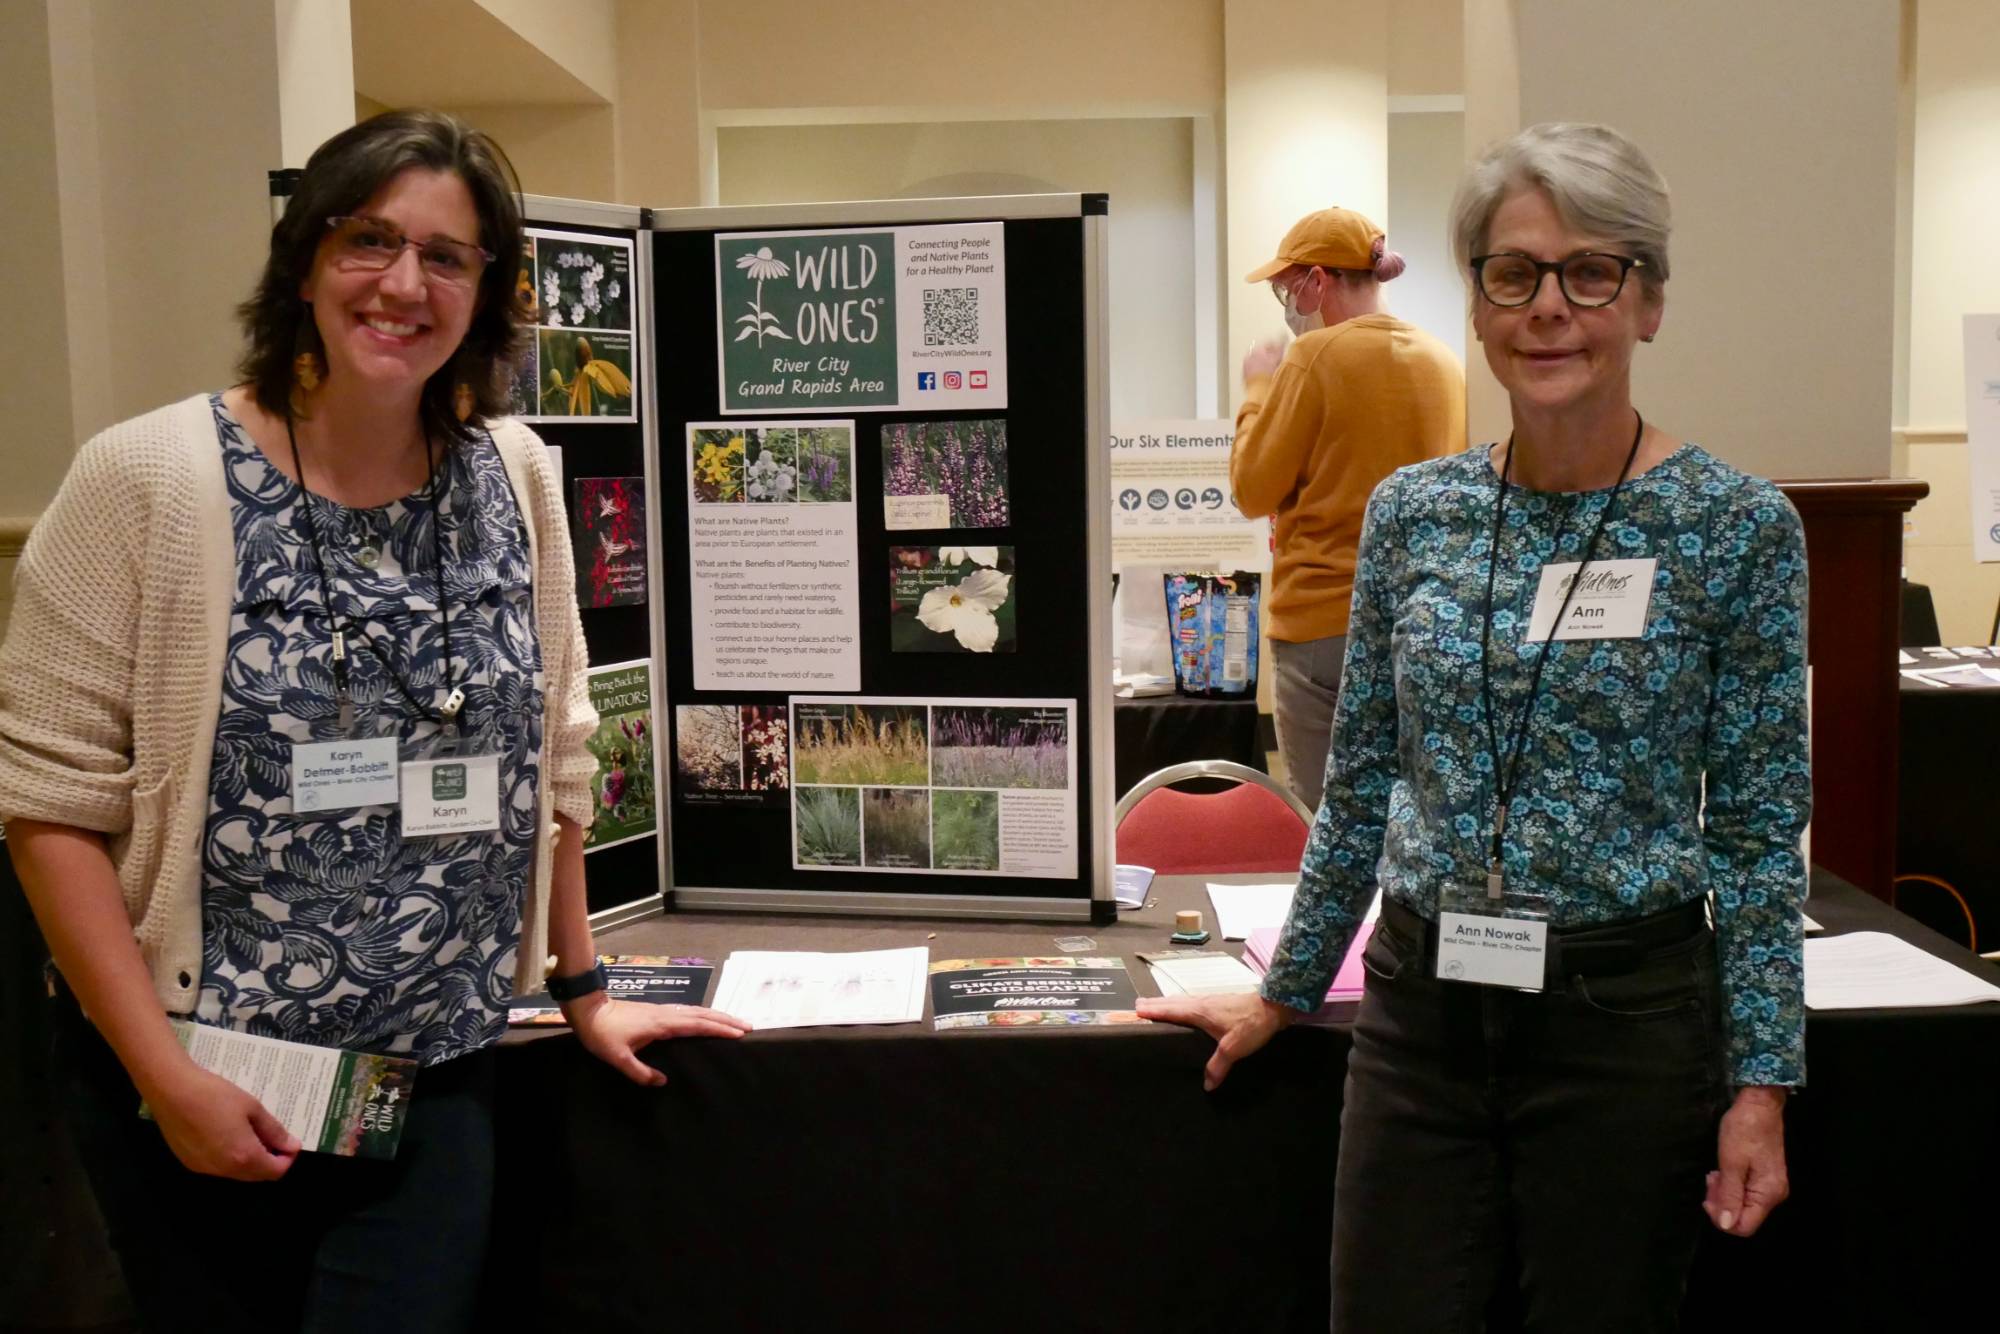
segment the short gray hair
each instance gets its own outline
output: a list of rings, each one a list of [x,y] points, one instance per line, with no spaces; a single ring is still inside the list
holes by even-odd
[[[1543,122],[1490,147],[1464,174],[1451,206],[1452,245],[1462,276],[1470,283],[1470,259],[1484,248],[1493,216],[1509,194],[1537,187],[1547,192],[1560,218],[1575,231],[1600,238],[1643,262],[1639,275],[1646,287],[1656,292],[1669,278],[1668,245],[1671,215],[1667,185],[1640,149],[1619,132],[1605,125]]]

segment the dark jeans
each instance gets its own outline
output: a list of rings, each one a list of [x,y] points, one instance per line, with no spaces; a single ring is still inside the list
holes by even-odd
[[[1677,1329],[1684,1283],[1705,1216],[1700,1207],[1726,1093],[1714,936],[1704,925],[1679,944],[1652,948],[1619,974],[1564,978],[1542,994],[1438,981],[1424,943],[1400,910],[1384,916],[1362,957],[1367,975],[1348,1064],[1335,1196],[1332,1329],[1338,1334],[1443,1334],[1482,1330],[1488,1303],[1503,1283],[1515,1285],[1528,1330],[1627,1334]]]
[[[54,999],[52,1075],[142,1326],[147,1331],[339,1331],[446,1331],[470,1328],[488,1236],[492,1201],[494,1062],[491,1049],[420,1071],[397,1157],[390,1163],[303,1152],[276,1183],[243,1183],[195,1174],[178,1163],[155,1124],[137,1117],[138,1094],[111,1050],[66,994]]]

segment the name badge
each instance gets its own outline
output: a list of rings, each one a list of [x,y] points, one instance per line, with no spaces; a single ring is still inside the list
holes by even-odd
[[[293,812],[300,814],[347,809],[370,805],[394,805],[398,799],[398,754],[395,736],[297,744],[292,747],[291,788]]]
[[[499,756],[488,754],[403,762],[402,767],[402,832],[406,837],[490,831],[499,828]]]
[[[1525,641],[1538,642],[1553,638],[1558,641],[1639,638],[1644,634],[1657,562],[1655,558],[1592,561],[1577,582],[1578,562],[1544,565]],[[1562,607],[1571,582],[1578,583],[1566,610]],[[1553,625],[1560,610],[1562,626]]]
[[[1439,914],[1436,976],[1443,980],[1501,986],[1534,991],[1543,990],[1546,964],[1548,921],[1449,912]]]

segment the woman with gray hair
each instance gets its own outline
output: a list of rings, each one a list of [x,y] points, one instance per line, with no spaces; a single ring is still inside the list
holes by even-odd
[[[1321,1000],[1379,887],[1380,916],[1362,954],[1367,986],[1353,1031],[1341,1131],[1332,1263],[1334,1328],[1371,1331],[1476,1330],[1499,1283],[1515,1284],[1533,1330],[1673,1329],[1703,1212],[1724,1234],[1748,1236],[1786,1195],[1782,1101],[1804,1079],[1799,840],[1811,807],[1804,696],[1806,567],[1801,524],[1781,492],[1645,421],[1631,403],[1631,359],[1663,319],[1669,215],[1666,186],[1634,144],[1604,126],[1535,126],[1490,150],[1468,172],[1453,207],[1454,245],[1470,279],[1474,330],[1513,407],[1507,442],[1403,468],[1378,487],[1368,506],[1325,800],[1307,846],[1293,908],[1260,995],[1146,1004],[1149,1016],[1198,1025],[1218,1038],[1206,1085]]]

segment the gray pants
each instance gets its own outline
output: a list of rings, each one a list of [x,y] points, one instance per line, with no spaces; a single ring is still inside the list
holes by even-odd
[[[1274,672],[1274,702],[1277,736],[1290,788],[1308,808],[1317,811],[1322,798],[1332,722],[1342,674],[1347,637],[1342,635],[1297,642],[1271,640],[1270,647]]]

